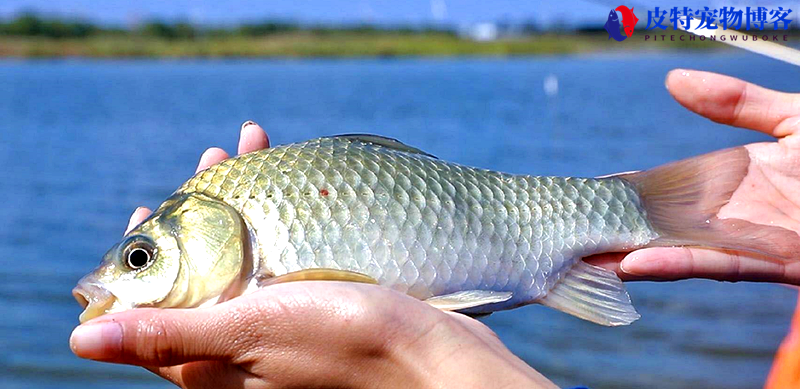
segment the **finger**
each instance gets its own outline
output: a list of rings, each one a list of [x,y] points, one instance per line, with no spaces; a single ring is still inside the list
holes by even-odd
[[[584,258],[583,260],[588,263],[616,273],[619,278],[623,281],[657,281],[661,278],[644,275],[636,275],[624,272],[620,267],[620,263],[629,253],[620,253],[612,252],[610,253],[603,253]]]
[[[215,361],[233,365],[238,369],[251,369],[258,365],[259,373],[278,387],[293,385],[299,387],[336,386],[355,386],[351,381],[360,369],[384,359],[375,356],[391,354],[389,347],[397,347],[401,340],[422,338],[443,315],[440,311],[398,292],[374,286],[320,281],[308,281],[273,285],[247,295],[206,308],[192,309],[137,309],[103,316],[81,325],[74,330],[70,340],[71,349],[79,357],[101,361],[152,367],[183,365],[178,376],[171,370],[156,369],[160,373],[169,374],[171,380],[182,379],[185,386],[192,386],[186,380],[204,371],[184,372],[191,362]],[[341,371],[342,375],[330,376],[330,371]],[[411,314],[416,320],[402,320]],[[245,375],[253,372],[243,370]]]
[[[226,328],[237,328],[237,320],[230,320],[224,325],[219,324],[229,316],[218,311],[216,317],[209,314],[210,310],[200,309],[174,309],[170,310],[150,309],[137,309],[115,314],[107,315],[79,326],[74,330],[70,339],[70,346],[78,357],[108,362],[129,364],[152,367],[172,366],[202,360],[229,360],[235,356],[228,342],[232,339]]]
[[[259,125],[252,121],[247,121],[241,125],[240,137],[238,147],[238,154],[242,154],[262,149],[269,148],[269,139],[265,131]]]
[[[611,253],[604,253],[590,256],[582,259],[587,263],[615,272],[621,280],[626,281],[637,280],[641,278],[624,272],[620,269],[619,264],[628,253]]]
[[[152,212],[151,210],[145,207],[138,207],[133,213],[130,218],[124,234],[128,234],[133,228],[137,226],[149,216]]]
[[[349,339],[345,330],[359,326],[373,329],[390,315],[379,310],[381,305],[372,300],[377,292],[400,300],[404,306],[418,307],[416,300],[393,291],[343,283],[309,281],[274,285],[250,294],[206,308],[194,309],[163,309],[141,308],[103,316],[78,326],[73,332],[69,345],[78,357],[102,361],[152,367],[172,366],[199,361],[234,361],[257,349],[267,348],[286,356],[285,360],[275,359],[275,363],[291,361],[290,353],[305,353],[310,356],[328,354],[335,355],[332,361],[351,351],[335,345],[331,339],[335,338],[343,346],[376,341],[375,337],[364,337],[364,331],[355,331]],[[373,308],[363,312],[361,304],[368,304]],[[384,342],[388,331],[383,331],[384,338],[377,343]],[[308,334],[318,335],[307,339]]]
[[[245,380],[256,377],[251,374],[243,370],[239,367],[225,362],[215,361],[198,361],[175,366],[165,367],[144,367],[148,370],[182,388],[202,389],[206,388],[210,389],[225,388],[242,388],[246,387]]]
[[[788,118],[780,122],[773,131],[773,135],[777,137],[782,137],[794,134],[800,133],[800,115]]]
[[[784,137],[800,130],[798,126],[800,111],[800,95],[779,92],[760,87],[735,78],[713,73],[692,70],[676,69],[667,74],[666,85],[670,93],[681,105],[698,114],[719,123],[751,129],[777,137]]]
[[[196,173],[207,168],[224,160],[230,157],[224,150],[219,148],[213,147],[208,149],[202,154],[196,170]]]
[[[180,379],[181,378],[180,373],[182,365],[178,365],[176,366],[162,367],[158,367],[144,366],[145,369],[158,376],[166,380],[171,382],[175,385],[180,387],[184,387]]]
[[[691,278],[703,278],[724,281],[756,281],[800,284],[800,270],[797,263],[787,263],[748,253],[742,253],[726,250],[680,247],[682,248],[649,248],[635,251],[627,255],[620,263],[620,268],[623,273],[633,276],[667,281]]]

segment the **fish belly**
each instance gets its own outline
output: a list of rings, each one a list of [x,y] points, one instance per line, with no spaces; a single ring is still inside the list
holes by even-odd
[[[241,155],[205,170],[184,184],[177,192],[201,192],[229,203],[239,211],[251,229],[258,272],[271,277],[314,267],[348,270],[369,275],[381,284],[421,299],[467,290],[511,291],[514,298],[495,307],[499,309],[529,303],[543,297],[581,257],[596,253],[641,247],[656,237],[646,217],[636,192],[629,182],[615,177],[602,179],[518,176],[462,166],[423,155],[340,138],[324,138]]]

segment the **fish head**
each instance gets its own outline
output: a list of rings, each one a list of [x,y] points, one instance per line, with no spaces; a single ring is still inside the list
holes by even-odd
[[[108,251],[97,268],[81,279],[73,290],[74,297],[85,309],[79,318],[82,323],[100,315],[140,307],[194,307],[213,299],[241,292],[249,269],[245,260],[248,234],[246,226],[238,212],[223,202],[198,194],[172,196],[148,218],[132,230]]]
[[[140,306],[152,306],[163,300],[171,291],[180,271],[180,263],[174,258],[177,247],[174,239],[151,231],[156,223],[152,220],[145,223],[112,247],[104,256],[99,266],[93,271],[82,278],[72,292],[77,301],[83,306],[84,310],[80,317],[82,323],[95,317],[108,313],[120,311]]]
[[[616,22],[618,23],[619,20],[616,11],[612,9],[609,13],[608,20],[609,21],[613,23]]]

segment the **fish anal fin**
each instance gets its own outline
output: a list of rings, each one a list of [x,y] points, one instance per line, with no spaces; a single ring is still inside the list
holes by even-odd
[[[439,296],[435,296],[427,299],[424,301],[436,308],[447,311],[456,311],[496,303],[504,302],[512,298],[512,292],[491,291],[483,290],[467,290]]]
[[[436,159],[437,157],[417,148],[407,145],[399,140],[382,136],[370,134],[345,134],[334,136],[334,138],[342,138],[364,143],[368,143],[404,152],[424,155]]]
[[[630,298],[622,282],[614,272],[588,264],[579,260],[567,273],[548,293],[545,297],[536,301],[541,304],[598,324],[609,326],[627,325],[637,320],[640,316],[632,305]]]
[[[262,287],[274,284],[299,281],[311,281],[316,280],[358,282],[358,283],[377,284],[377,280],[365,274],[346,270],[322,268],[315,268],[313,269],[306,269],[285,274],[278,276],[266,278],[258,281],[258,286]]]

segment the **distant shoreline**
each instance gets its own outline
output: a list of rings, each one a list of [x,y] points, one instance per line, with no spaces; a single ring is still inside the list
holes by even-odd
[[[11,36],[0,36],[0,58],[49,58],[72,57],[95,58],[340,58],[443,57],[505,57],[586,53],[606,51],[667,50],[697,50],[722,49],[726,46],[720,42],[674,41],[645,42],[643,34],[618,43],[599,33],[573,34],[544,34],[484,41],[476,41],[455,36],[421,34],[417,35],[388,34],[372,35],[345,33],[322,36],[301,32],[295,32],[258,37],[211,37],[187,39],[169,39],[141,36],[100,35],[81,38],[62,38]],[[794,35],[795,40],[800,40],[800,36]],[[676,31],[674,35],[686,34]]]
[[[43,18],[33,14],[22,14],[12,20],[0,21],[0,58],[375,58],[420,57],[444,58],[455,57],[508,57],[592,53],[597,52],[633,52],[641,50],[717,50],[727,48],[724,44],[675,30],[634,30],[633,35],[620,42],[611,39],[602,26],[585,27],[577,30],[543,30],[534,24],[483,23],[466,29],[443,25],[416,26],[338,25],[310,25],[276,21],[267,21],[224,27],[212,27],[179,22],[150,21],[126,29],[99,25],[86,22]],[[789,38],[778,43],[793,45],[800,41],[800,30],[794,29],[787,31],[741,31],[748,34],[778,35]]]

